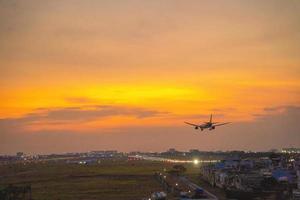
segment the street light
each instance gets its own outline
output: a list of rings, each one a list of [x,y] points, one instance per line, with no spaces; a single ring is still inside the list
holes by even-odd
[[[199,162],[199,160],[195,159],[194,158],[193,162],[196,166]]]

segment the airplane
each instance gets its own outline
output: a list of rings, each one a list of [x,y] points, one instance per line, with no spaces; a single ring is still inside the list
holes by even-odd
[[[220,126],[225,125],[230,123],[231,122],[222,123],[216,122],[212,122],[212,113],[210,116],[210,121],[208,122],[204,122],[204,123],[199,125],[190,123],[188,122],[184,122],[187,124],[195,127],[195,129],[199,129],[199,127],[202,132],[205,129],[211,130],[215,129],[216,126]]]

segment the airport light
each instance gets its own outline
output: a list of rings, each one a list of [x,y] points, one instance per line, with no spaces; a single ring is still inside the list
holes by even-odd
[[[195,159],[194,158],[193,162],[196,166],[199,162],[199,160]]]

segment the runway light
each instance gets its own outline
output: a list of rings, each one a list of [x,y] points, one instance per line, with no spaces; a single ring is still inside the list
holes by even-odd
[[[194,159],[193,163],[196,165],[200,162],[198,161],[200,160]]]
[[[178,186],[178,183],[174,184],[177,186]]]

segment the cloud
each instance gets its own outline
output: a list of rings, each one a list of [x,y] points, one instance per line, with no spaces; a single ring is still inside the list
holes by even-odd
[[[269,112],[273,112],[285,110],[287,108],[291,106],[277,106],[275,107],[266,107],[265,106],[264,111]]]
[[[17,151],[22,151],[30,153],[40,153],[86,151],[101,149],[115,149],[125,151],[141,150],[142,151],[162,151],[172,147],[181,150],[197,149],[204,150],[268,150],[273,148],[294,147],[300,147],[299,123],[300,115],[300,107],[288,105],[282,107],[283,111],[278,113],[266,113],[252,121],[242,122],[236,122],[226,126],[220,127],[213,131],[209,131],[201,132],[187,126],[180,122],[181,127],[176,124],[162,126],[133,126],[120,128],[116,127],[112,133],[110,130],[102,129],[87,130],[83,133],[69,130],[38,130],[33,133],[27,130],[19,130],[10,128],[9,130],[2,129],[4,121],[0,119],[0,153],[13,153]],[[32,123],[44,118],[51,119],[53,123],[66,123],[61,120],[73,120],[76,122],[83,119],[102,119],[107,116],[126,115],[131,115],[137,117],[153,117],[158,116],[169,117],[163,113],[137,108],[120,107],[107,105],[107,106],[80,107],[64,108],[41,108],[21,118],[15,119],[6,119],[6,122],[15,123],[19,126],[21,122],[24,123]],[[82,117],[70,115],[70,113],[77,115],[84,113]],[[266,110],[277,110],[276,107],[271,107]]]
[[[300,126],[299,122],[300,116],[300,106],[284,105],[286,106],[271,107],[267,107],[264,109],[265,113],[264,114],[256,115],[255,121],[236,123],[232,124],[225,129],[220,131],[223,136],[223,145],[220,145],[221,147],[227,145],[233,149],[251,149],[268,150],[273,148],[294,147],[300,147],[300,137],[299,132]]]
[[[58,124],[80,122],[88,122],[96,120],[103,119],[108,117],[121,116],[130,116],[142,119],[142,118],[153,117],[160,115],[165,114],[165,113],[153,110],[151,110],[135,107],[114,106],[110,105],[95,105],[93,106],[70,107],[54,108],[39,108],[30,113],[18,118],[8,118],[0,119],[0,129],[6,127],[10,127],[19,128],[23,126],[29,125],[46,122],[53,125]]]
[[[255,116],[257,120],[262,120],[266,119],[270,117],[270,115],[277,116],[281,115],[282,117],[292,115],[298,115],[299,112],[300,114],[300,107],[298,106],[288,105],[284,105],[284,106],[266,107],[263,110],[266,112],[263,114],[256,114],[252,115]]]

